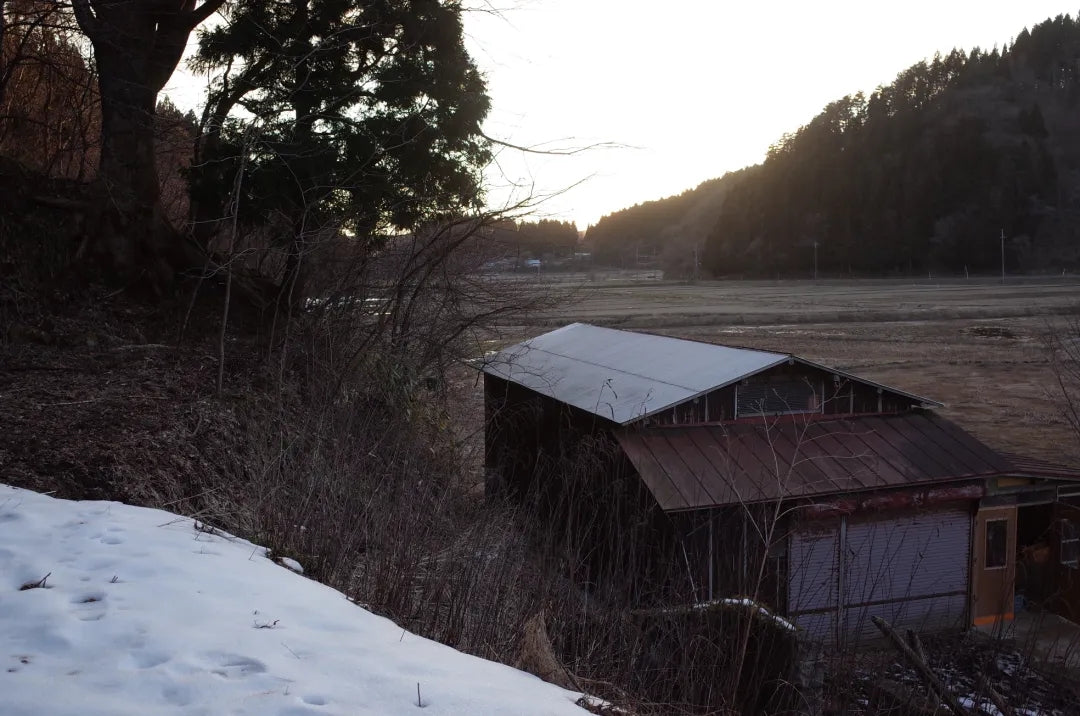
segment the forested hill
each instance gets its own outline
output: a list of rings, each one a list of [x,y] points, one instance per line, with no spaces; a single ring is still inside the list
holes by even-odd
[[[1010,271],[1059,271],[1080,266],[1080,21],[1063,15],[1021,32],[1012,45],[998,51],[955,51],[912,66],[866,97],[861,93],[834,101],[804,127],[779,139],[762,164],[716,181],[728,183],[713,207],[716,218],[705,240],[704,266],[715,275],[774,276],[809,275],[813,270],[815,242],[822,275],[904,275],[928,272],[988,272],[1000,269],[1000,233],[1005,232],[1006,265]],[[593,230],[628,223],[650,203],[605,217]],[[673,210],[668,227],[680,221],[682,196],[660,202]],[[629,231],[619,238],[619,243],[647,242]],[[661,230],[648,237],[662,246]],[[650,215],[664,214],[662,207],[651,207]]]
[[[717,179],[705,181],[697,187],[668,198],[646,202],[605,216],[586,230],[585,241],[592,249],[596,262],[628,268],[662,265],[666,275],[682,278],[694,275],[695,265],[700,266],[706,237],[710,235],[718,219],[727,191],[741,176],[755,170],[742,170]]]

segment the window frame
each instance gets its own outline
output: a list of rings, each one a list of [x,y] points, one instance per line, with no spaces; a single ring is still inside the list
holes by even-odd
[[[734,404],[735,408],[735,418],[753,418],[772,417],[780,415],[803,415],[824,414],[824,386],[823,381],[819,386],[815,386],[814,382],[806,379],[763,382],[751,382],[746,380],[735,386]],[[777,390],[787,386],[796,386],[808,388],[808,403],[810,407],[802,409],[791,409],[788,404],[784,410],[764,410],[766,403],[774,397],[784,402],[788,402]],[[740,407],[741,393],[748,388],[763,389],[766,393],[759,410],[745,411]]]
[[[1009,560],[1009,551],[1008,547],[1009,535],[1009,523],[1010,521],[1008,517],[1003,517],[999,518],[993,518],[985,520],[984,537],[984,570],[1004,570],[1008,568]],[[992,553],[990,539],[992,526],[995,526],[1000,523],[1004,528],[1004,544],[1001,564],[991,564],[991,557]]]
[[[1071,569],[1080,569],[1080,525],[1073,521],[1067,518],[1061,518],[1061,524],[1059,546],[1059,563]],[[1071,547],[1072,555],[1072,559],[1066,560],[1065,556],[1066,544]]]

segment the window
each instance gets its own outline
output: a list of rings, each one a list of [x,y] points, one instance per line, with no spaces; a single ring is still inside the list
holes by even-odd
[[[791,381],[766,384],[758,384],[738,385],[737,390],[737,417],[742,417],[785,414],[819,412],[821,408],[816,391],[807,381]]]
[[[998,519],[986,521],[986,569],[1004,568],[1007,564],[1008,519]]]
[[[1075,569],[1080,567],[1080,529],[1075,522],[1064,518],[1061,522],[1060,563]]]

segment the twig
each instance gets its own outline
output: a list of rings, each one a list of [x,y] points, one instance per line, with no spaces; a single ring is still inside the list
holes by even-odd
[[[993,705],[1005,716],[1014,716],[1015,713],[1011,706],[1007,703],[1002,695],[994,689],[985,675],[982,678],[982,684],[985,688],[988,696]]]
[[[43,403],[38,405],[39,408],[69,406],[97,402],[105,398],[96,398],[77,401],[70,401],[51,403]]]
[[[51,574],[51,572],[49,572],[39,580],[35,582],[31,581],[24,584],[20,587],[20,591],[23,591],[40,588],[46,588],[46,581]]]
[[[131,345],[124,345],[113,348],[110,352],[119,352],[135,350],[143,350],[166,349],[172,348],[174,347],[166,344],[133,344]]]

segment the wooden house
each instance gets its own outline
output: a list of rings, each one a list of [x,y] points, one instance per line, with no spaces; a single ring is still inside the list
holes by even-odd
[[[750,350],[575,323],[506,349],[484,360],[487,470],[493,487],[524,489],[537,481],[536,465],[587,435],[609,440],[618,459],[588,479],[603,482],[620,470],[632,474],[673,537],[698,601],[749,595],[789,618],[806,636],[828,643],[854,643],[875,635],[869,616],[879,616],[899,627],[937,630],[1011,619],[1017,602],[1039,602],[1067,616],[1080,617],[1080,471],[997,452],[935,412],[938,402],[784,353]],[[547,475],[545,489],[559,491],[559,477]]]

